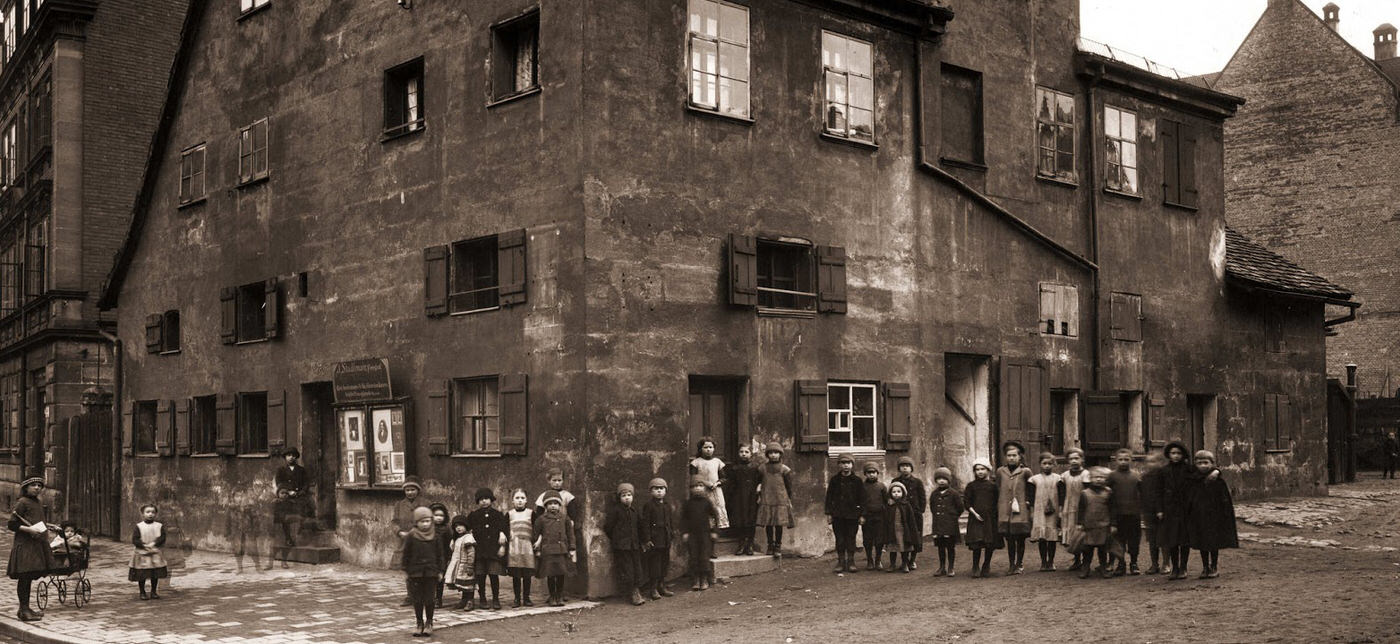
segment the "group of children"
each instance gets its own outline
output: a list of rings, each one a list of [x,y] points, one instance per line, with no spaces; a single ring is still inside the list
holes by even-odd
[[[988,577],[993,550],[1007,549],[1009,575],[1022,574],[1026,541],[1037,542],[1042,571],[1053,571],[1057,548],[1061,544],[1075,556],[1071,569],[1087,579],[1096,569],[1102,576],[1137,575],[1140,542],[1145,528],[1151,561],[1147,574],[1162,573],[1160,553],[1164,553],[1170,580],[1184,578],[1191,548],[1202,552],[1202,578],[1218,577],[1218,550],[1238,547],[1232,499],[1211,452],[1200,449],[1188,463],[1184,444],[1169,442],[1161,454],[1150,454],[1144,475],[1132,471],[1132,450],[1120,449],[1113,458],[1114,470],[1103,467],[1084,468],[1084,453],[1076,448],[1066,452],[1067,470],[1057,474],[1054,454],[1041,453],[1038,474],[1022,463],[1026,448],[1014,440],[1002,445],[1003,465],[993,470],[988,460],[978,458],[973,467],[973,480],[960,492],[954,488],[952,472],[944,466],[934,470],[934,488],[924,503],[924,484],[912,474],[915,463],[908,456],[898,460],[898,475],[887,484],[881,482],[878,463],[865,463],[863,481],[855,477],[853,458],[843,454],[828,485],[825,507],[834,534],[837,557],[836,572],[855,573],[855,535],[862,532],[867,571],[912,572],[923,543],[924,512],[930,513],[931,536],[940,556],[937,576],[954,576],[955,547],[961,538],[972,552],[972,577]],[[968,513],[965,534],[960,535],[959,518]],[[881,560],[885,551],[889,554],[888,567]]]

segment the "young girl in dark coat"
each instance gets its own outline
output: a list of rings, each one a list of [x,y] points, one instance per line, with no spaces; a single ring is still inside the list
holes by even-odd
[[[499,610],[501,606],[499,600],[499,576],[506,573],[504,562],[506,551],[508,521],[504,514],[494,508],[494,492],[489,488],[479,488],[474,496],[478,507],[467,516],[468,526],[473,535],[476,547],[476,575],[478,598],[477,607]],[[485,590],[488,579],[492,590],[492,600],[488,606],[486,600]]]
[[[1160,498],[1156,504],[1158,521],[1157,534],[1158,544],[1167,554],[1171,572],[1168,579],[1184,579],[1190,553],[1187,529],[1187,514],[1188,498],[1194,472],[1191,464],[1187,462],[1185,445],[1173,440],[1165,446],[1164,452],[1167,462],[1161,469],[1160,488]]]
[[[429,509],[420,507],[413,510],[414,528],[404,537],[403,546],[402,567],[406,574],[417,626],[413,636],[424,637],[432,634],[434,612],[435,588],[442,579],[447,562],[439,544],[432,513]]]
[[[934,489],[928,500],[928,510],[931,516],[931,533],[938,551],[939,567],[936,576],[955,576],[954,569],[956,546],[960,541],[958,519],[965,510],[961,495],[951,487],[952,475],[947,467],[938,467],[934,473]]]
[[[905,486],[910,503],[915,515],[915,524],[920,532],[919,537],[914,543],[914,548],[909,557],[909,570],[917,570],[917,554],[922,551],[922,530],[926,499],[926,489],[922,480],[913,475],[914,463],[912,458],[904,456],[898,459],[897,466],[898,474],[894,480],[898,481]]]
[[[1006,542],[1008,554],[1008,575],[1022,574],[1025,543],[1031,532],[1031,509],[1034,504],[1034,489],[1028,485],[1032,472],[1022,461],[1025,450],[1023,445],[1016,441],[1007,441],[1003,447],[1004,465],[996,470],[996,480],[998,487],[998,499],[997,518],[998,532]]]
[[[886,546],[889,552],[889,567],[887,572],[911,572],[910,565],[915,544],[920,537],[918,517],[904,484],[897,480],[890,484],[885,513]]]
[[[990,462],[986,459],[977,459],[973,465],[974,479],[966,486],[963,496],[969,515],[966,533],[966,543],[973,553],[972,578],[988,577],[992,551],[1000,547],[1000,539],[997,532],[996,517],[998,497],[998,490],[996,484],[990,480],[991,471]]]
[[[721,475],[728,512],[730,528],[739,541],[734,554],[739,555],[753,555],[759,486],[761,476],[758,467],[752,461],[752,448],[746,444],[738,447],[738,461],[724,465]]]
[[[1210,477],[1216,466],[1214,453],[1201,449],[1194,456],[1196,471],[1188,500],[1188,542],[1200,551],[1202,560],[1202,572],[1199,578],[1206,579],[1218,577],[1218,558],[1220,548],[1238,548],[1238,539],[1235,515],[1231,496],[1227,483],[1217,476]]]
[[[863,497],[862,504],[862,520],[861,527],[862,539],[867,561],[866,570],[880,570],[883,553],[885,532],[884,527],[884,510],[887,491],[887,486],[879,480],[880,470],[879,465],[872,460],[864,464],[863,471],[865,478],[862,484]]]
[[[43,612],[30,608],[30,597],[33,580],[40,578],[56,565],[47,538],[47,529],[45,509],[38,498],[44,487],[43,478],[31,477],[24,480],[20,485],[21,495],[8,520],[7,527],[14,535],[7,568],[8,577],[16,580],[19,605],[17,617],[22,621],[36,621],[42,618]]]
[[[546,579],[549,595],[548,606],[563,606],[563,586],[565,576],[573,572],[576,561],[576,551],[573,522],[562,510],[562,498],[559,491],[550,490],[540,498],[545,511],[535,519],[534,528],[538,558],[537,575]]]

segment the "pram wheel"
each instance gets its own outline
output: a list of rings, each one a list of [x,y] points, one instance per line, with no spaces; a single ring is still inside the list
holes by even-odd
[[[48,603],[49,592],[48,591],[49,581],[41,581],[38,585],[37,592],[36,603],[40,610],[46,610]]]
[[[65,603],[67,598],[67,583],[62,579],[56,580],[56,587],[58,599],[61,604]]]
[[[91,590],[91,586],[89,582],[85,577],[77,581],[73,593],[73,598],[75,607],[81,607],[85,604],[90,602]]]

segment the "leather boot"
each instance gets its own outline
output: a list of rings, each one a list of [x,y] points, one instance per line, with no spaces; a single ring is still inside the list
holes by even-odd
[[[632,605],[637,606],[645,604],[645,601],[638,589],[633,589],[631,593],[630,601]]]
[[[657,591],[661,597],[670,597],[675,594],[663,583],[658,585]]]

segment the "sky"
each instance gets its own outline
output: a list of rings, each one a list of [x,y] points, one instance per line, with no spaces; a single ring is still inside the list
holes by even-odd
[[[1267,7],[1267,0],[1081,0],[1081,36],[1120,48],[1192,75],[1220,71]],[[1330,0],[1340,6],[1340,35],[1368,57],[1374,54],[1372,30],[1383,23],[1400,24],[1400,0]],[[1318,16],[1329,0],[1302,0]]]

